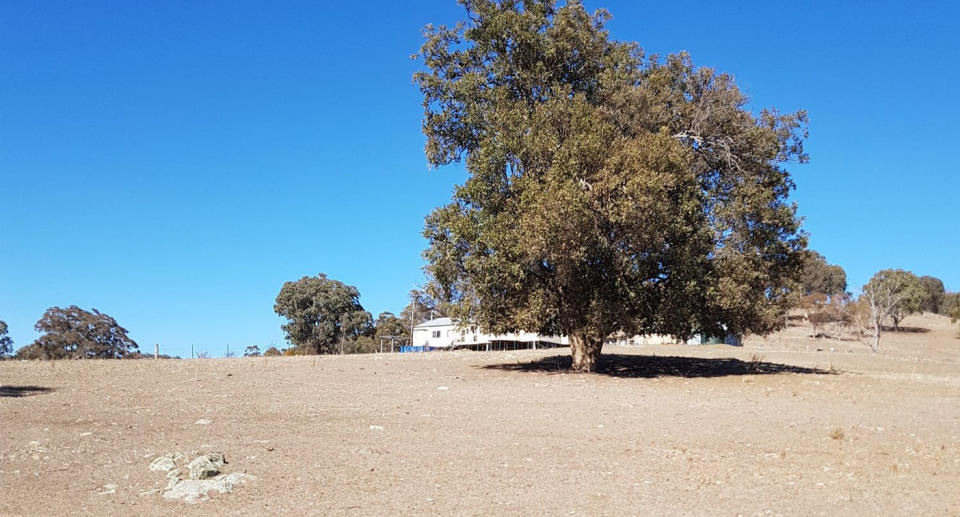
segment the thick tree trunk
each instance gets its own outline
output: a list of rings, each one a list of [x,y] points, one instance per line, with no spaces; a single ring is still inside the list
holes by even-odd
[[[879,350],[880,339],[881,329],[881,325],[879,320],[875,319],[874,322],[874,342],[871,346],[872,351],[876,354]]]
[[[576,371],[589,373],[597,371],[598,362],[601,352],[603,342],[603,338],[595,338],[578,334],[572,334],[570,337],[570,345],[572,361],[572,370]]]

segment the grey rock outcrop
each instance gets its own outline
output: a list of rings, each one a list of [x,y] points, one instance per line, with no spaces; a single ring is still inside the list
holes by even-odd
[[[242,473],[232,473],[228,475],[218,476],[212,479],[190,479],[177,482],[162,495],[163,499],[178,500],[191,504],[202,502],[208,500],[210,492],[228,493],[233,491],[236,486],[257,479],[253,476]]]
[[[223,453],[215,452],[199,455],[185,465],[185,457],[179,453],[168,453],[153,460],[150,465],[150,471],[166,473],[166,487],[142,492],[141,497],[160,492],[164,499],[181,501],[192,504],[208,500],[211,492],[229,493],[237,486],[255,478],[250,475],[240,472],[228,474],[221,474],[227,462]],[[197,455],[196,451],[190,455]]]
[[[195,480],[201,480],[213,477],[219,474],[224,462],[222,456],[210,458],[214,455],[203,455],[196,458],[188,464],[189,478]]]

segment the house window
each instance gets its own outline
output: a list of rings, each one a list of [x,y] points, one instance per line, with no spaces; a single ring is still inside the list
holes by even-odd
[[[440,338],[441,336],[441,331],[437,330],[439,331],[433,331],[432,333],[432,337],[435,338]]]

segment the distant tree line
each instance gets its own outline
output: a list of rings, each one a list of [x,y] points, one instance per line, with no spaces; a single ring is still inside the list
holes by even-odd
[[[941,279],[931,276],[918,276],[911,272],[900,269],[887,269],[877,272],[861,289],[861,295],[855,299],[847,290],[846,273],[841,266],[828,264],[825,258],[817,252],[810,250],[805,257],[803,276],[803,292],[798,304],[804,311],[806,320],[812,325],[814,337],[820,337],[824,325],[831,323],[854,326],[863,335],[866,330],[872,334],[871,349],[875,352],[879,351],[881,334],[886,330],[885,324],[890,323],[894,332],[899,331],[903,319],[913,313],[931,313],[949,316],[955,323],[960,317],[960,293],[947,293]]]
[[[360,304],[358,289],[320,274],[284,284],[276,300],[275,310],[288,321],[282,328],[292,346],[284,350],[271,346],[262,351],[258,345],[247,346],[243,352],[244,357],[342,353],[365,353],[379,351],[381,343],[401,345],[409,342],[412,327],[428,319],[443,315],[445,307],[424,290],[411,290],[410,303],[402,310],[400,318],[391,312],[381,312],[375,320]],[[141,352],[138,345],[114,318],[96,309],[86,310],[73,305],[67,307],[50,307],[33,327],[42,334],[32,343],[14,351],[14,342],[8,334],[8,325],[0,320],[0,358],[57,360],[62,359],[153,358],[153,354]],[[198,351],[196,358],[209,358],[209,352]]]
[[[410,291],[408,304],[398,316],[391,312],[381,312],[376,319],[360,305],[358,288],[320,274],[285,283],[275,301],[274,310],[287,321],[281,326],[291,346],[284,350],[271,346],[262,351],[258,345],[246,346],[243,355],[247,357],[317,354],[378,352],[383,345],[409,343],[413,327],[432,318],[449,316],[455,311],[449,302],[443,302],[439,287],[433,283]],[[804,256],[802,289],[795,294],[796,305],[805,311],[803,316],[812,327],[814,337],[825,336],[824,329],[832,323],[855,328],[863,338],[868,331],[872,339],[870,347],[879,352],[881,334],[888,330],[899,331],[903,319],[910,314],[925,312],[946,315],[954,322],[960,320],[960,292],[946,292],[943,281],[933,276],[917,276],[911,272],[898,269],[886,269],[878,272],[862,287],[860,296],[855,298],[847,290],[847,275],[841,266],[828,263],[823,255],[811,250]],[[55,307],[48,308],[34,327],[41,335],[34,342],[15,351],[5,322],[0,320],[0,358],[39,359],[61,359],[146,358],[154,355],[141,353],[138,345],[114,318],[95,309],[88,311],[73,305],[65,308]],[[209,356],[202,351],[198,356],[202,358]]]

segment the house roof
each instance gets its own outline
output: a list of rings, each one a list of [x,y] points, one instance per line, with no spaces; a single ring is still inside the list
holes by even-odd
[[[415,329],[420,328],[450,326],[454,325],[453,319],[446,317],[442,318],[437,318],[426,321],[414,327]]]

